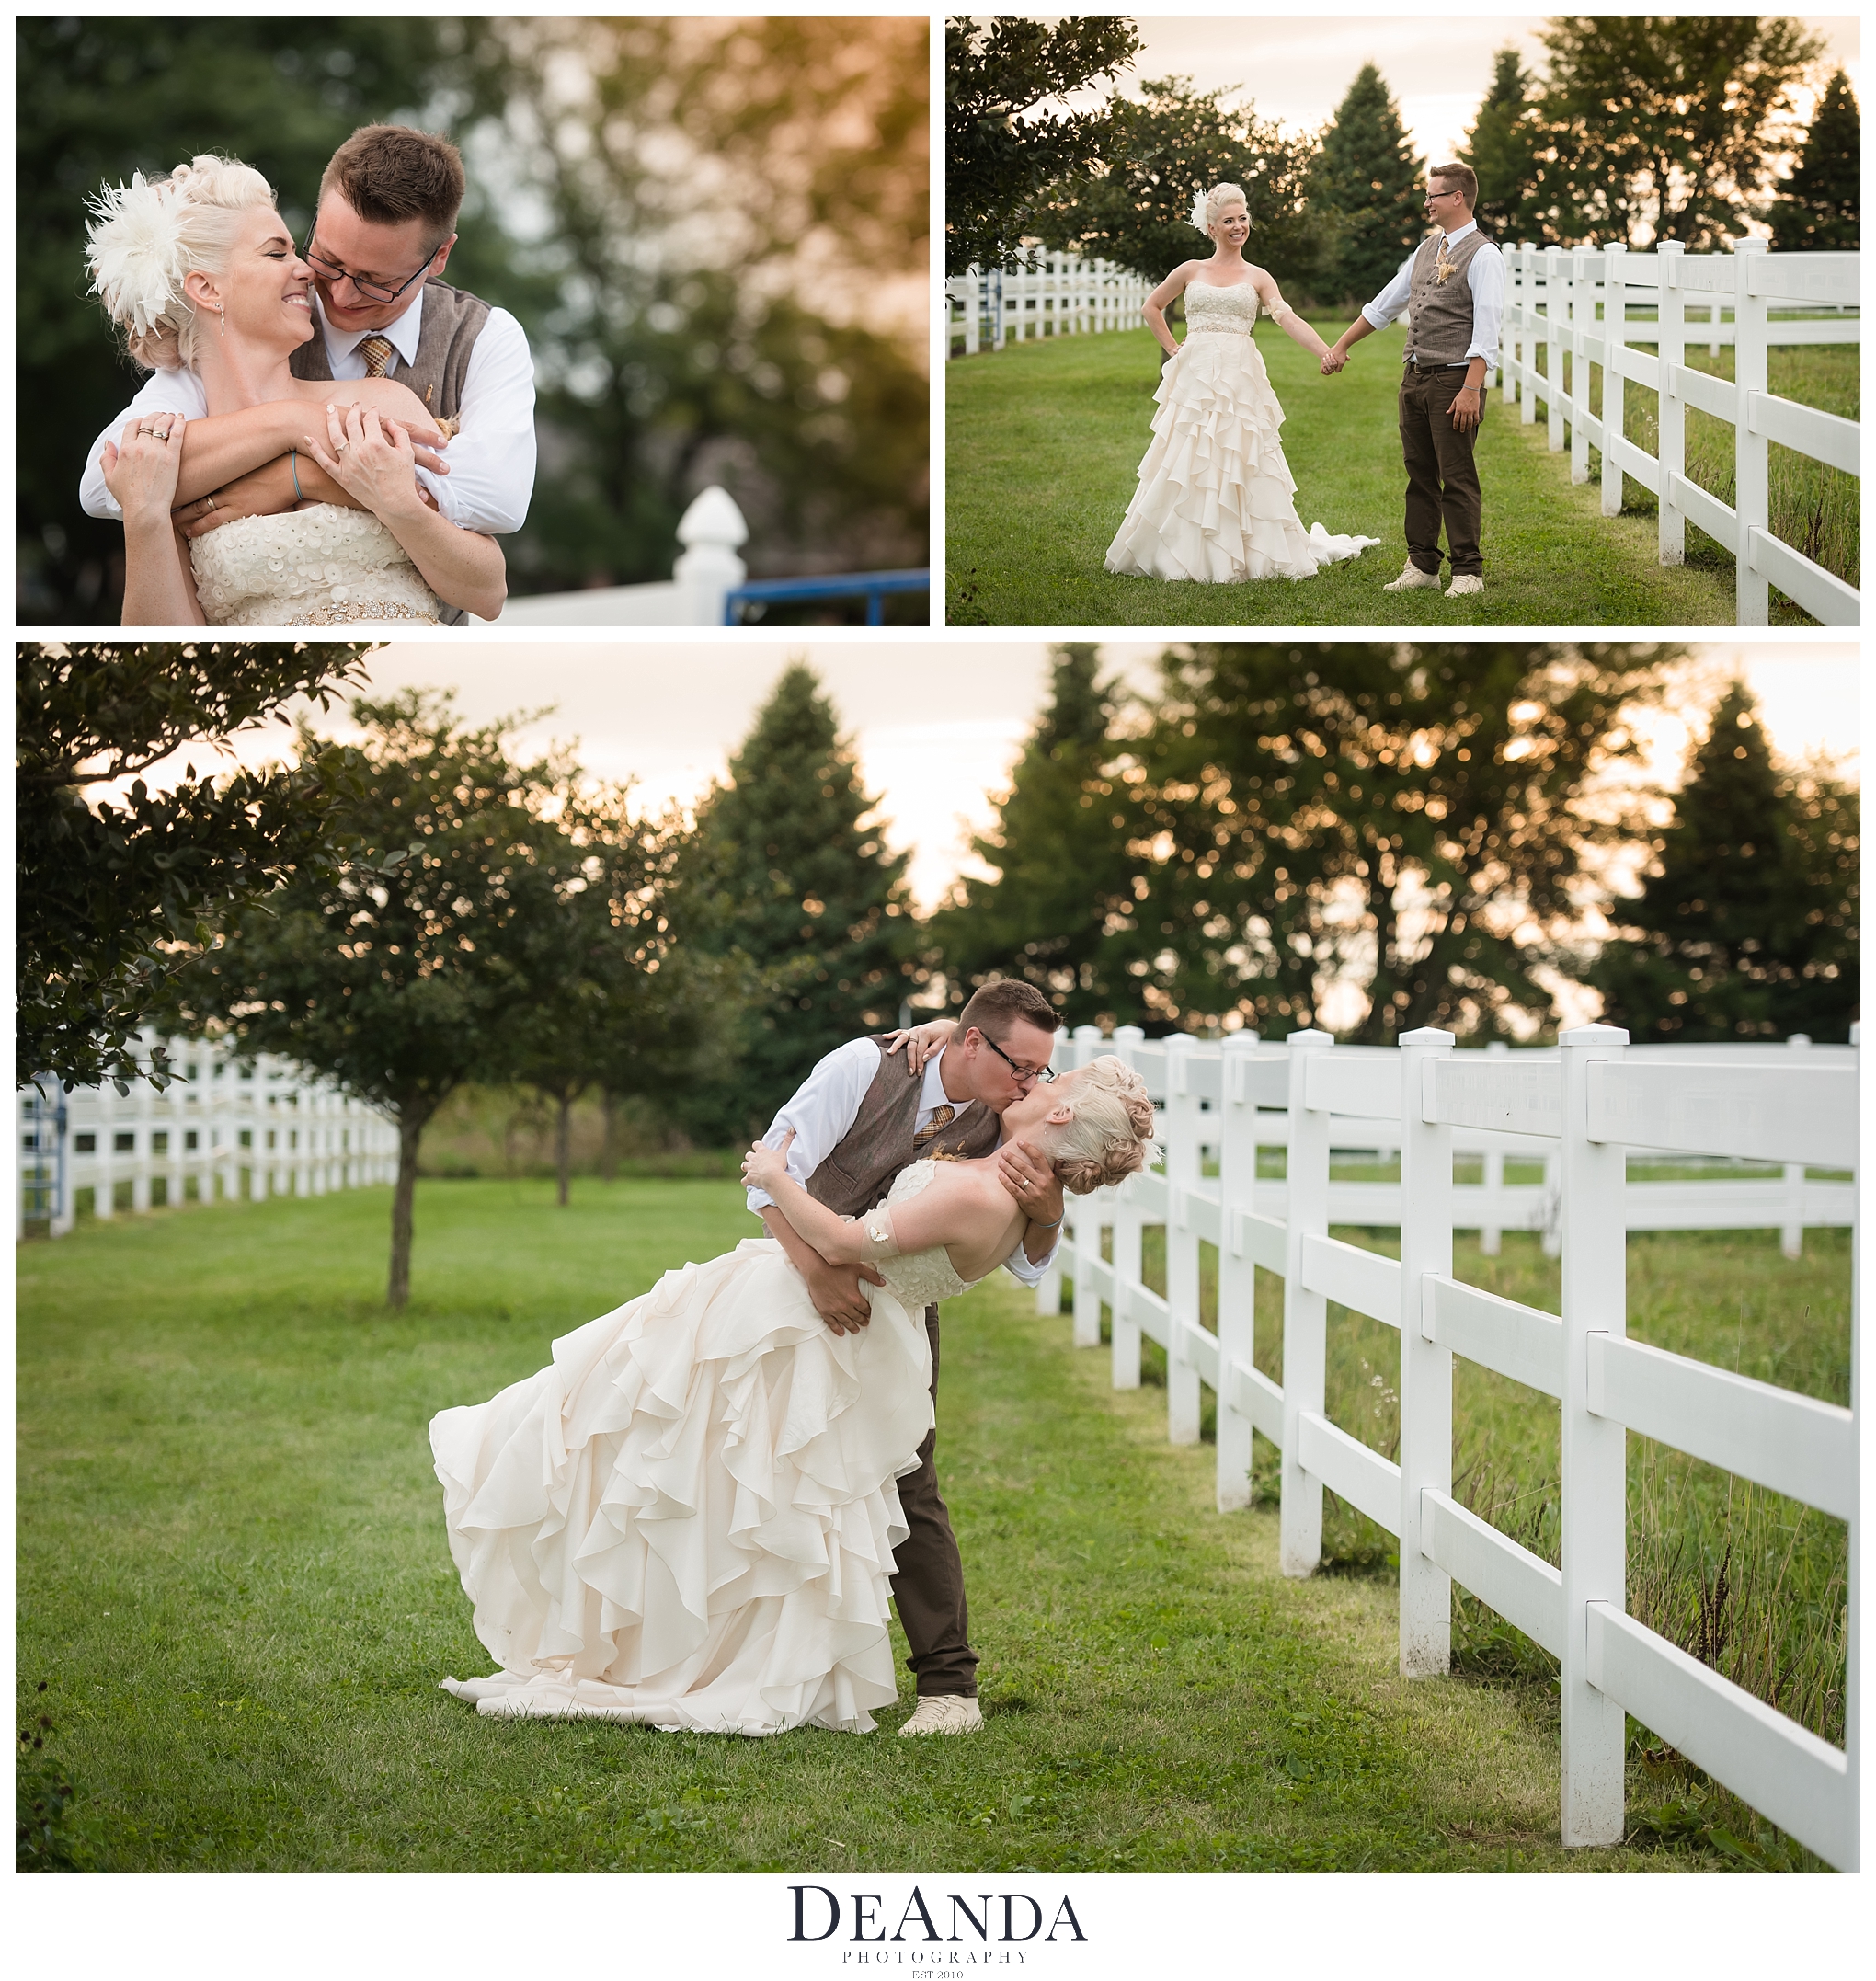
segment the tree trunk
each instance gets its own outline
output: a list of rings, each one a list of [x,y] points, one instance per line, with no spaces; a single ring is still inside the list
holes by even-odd
[[[392,1243],[387,1303],[395,1311],[407,1304],[413,1230],[413,1208],[418,1145],[428,1116],[409,1107],[399,1110],[399,1162],[392,1214]]]
[[[602,1180],[609,1185],[615,1181],[617,1162],[616,1134],[618,1098],[611,1090],[602,1090],[601,1096],[604,1128],[601,1162]]]
[[[562,1207],[568,1205],[570,1186],[570,1119],[573,1098],[564,1092],[556,1097],[557,1111],[555,1137],[555,1149],[557,1181],[557,1203]]]

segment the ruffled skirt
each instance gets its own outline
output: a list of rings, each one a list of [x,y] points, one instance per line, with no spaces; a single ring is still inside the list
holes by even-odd
[[[668,1274],[650,1293],[555,1342],[551,1365],[483,1404],[443,1411],[429,1426],[452,1550],[481,1641],[501,1667],[488,1678],[441,1683],[488,1716],[592,1717],[699,1731],[767,1735],[806,1724],[865,1733],[898,1693],[887,1622],[895,1547],[908,1532],[894,1481],[910,1471],[932,1417],[929,1343],[922,1323],[882,1288],[871,1288],[873,1322],[858,1334],[831,1334],[777,1243],[750,1239],[727,1256]]]
[[[1279,430],[1284,416],[1253,339],[1235,333],[1190,333],[1161,374],[1150,448],[1138,469],[1138,487],[1106,555],[1109,573],[1214,583],[1313,576],[1323,566],[1354,557],[1380,539],[1329,534],[1319,522],[1306,532],[1297,517],[1294,483],[1282,450]]]

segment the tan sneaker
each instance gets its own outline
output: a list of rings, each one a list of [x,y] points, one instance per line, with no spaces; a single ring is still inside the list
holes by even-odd
[[[1482,593],[1484,588],[1482,577],[1473,574],[1463,574],[1454,576],[1447,589],[1447,597],[1452,597]]]
[[[984,1723],[977,1699],[959,1695],[932,1695],[921,1698],[913,1713],[898,1730],[900,1737],[933,1735],[960,1735],[980,1731]]]
[[[1401,592],[1426,589],[1440,590],[1440,580],[1437,575],[1422,572],[1410,559],[1398,578],[1381,588],[1388,592]]]

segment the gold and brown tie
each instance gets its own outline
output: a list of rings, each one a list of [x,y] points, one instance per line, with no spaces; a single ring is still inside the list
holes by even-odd
[[[931,1141],[954,1117],[955,1110],[948,1105],[943,1105],[933,1110],[931,1120],[923,1127],[916,1129],[913,1139],[914,1149],[922,1147]]]
[[[375,335],[363,340],[358,348],[367,365],[367,376],[376,378],[384,376],[395,354],[392,341],[382,335]]]

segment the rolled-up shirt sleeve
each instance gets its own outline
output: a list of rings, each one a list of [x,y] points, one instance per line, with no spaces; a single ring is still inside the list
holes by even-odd
[[[1473,303],[1473,338],[1467,352],[1468,360],[1474,355],[1483,357],[1489,366],[1495,366],[1504,303],[1505,271],[1504,258],[1498,247],[1488,243],[1481,246],[1469,263],[1468,275]]]
[[[1021,1241],[1004,1263],[1004,1268],[1024,1287],[1035,1288],[1054,1265],[1060,1242],[1060,1226],[1057,1228],[1055,1242],[1046,1258],[1038,1263],[1029,1258]]]
[[[787,1168],[792,1178],[805,1186],[816,1170],[852,1127],[866,1092],[878,1071],[879,1050],[870,1036],[848,1042],[818,1061],[800,1088],[776,1116],[762,1138],[764,1147],[778,1148],[784,1131],[793,1128],[796,1137],[788,1151]],[[747,1208],[756,1216],[774,1203],[771,1195],[753,1186],[746,1191]]]
[[[1385,328],[1396,319],[1407,306],[1411,292],[1411,274],[1413,257],[1410,254],[1388,286],[1361,310],[1362,315],[1376,330]]]
[[[492,307],[472,349],[458,409],[459,430],[444,452],[450,472],[443,475],[418,469],[419,480],[436,498],[441,516],[463,529],[493,535],[513,533],[525,523],[536,471],[533,366],[524,330],[510,312]]]
[[[89,516],[105,521],[120,521],[121,508],[106,485],[100,458],[106,443],[120,444],[125,424],[158,412],[179,414],[187,420],[206,415],[206,398],[200,376],[181,368],[154,371],[132,403],[115,417],[93,441],[81,475],[81,506]]]

